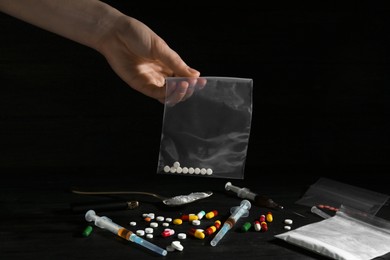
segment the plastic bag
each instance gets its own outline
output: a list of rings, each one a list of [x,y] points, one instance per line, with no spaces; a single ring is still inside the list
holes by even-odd
[[[330,258],[344,260],[366,260],[381,256],[390,252],[390,222],[366,213],[345,207],[341,205],[340,210],[333,217],[286,232],[274,236],[287,242],[304,248]]]
[[[178,174],[190,176],[198,176],[222,178],[243,179],[252,118],[252,94],[253,80],[244,78],[217,77],[185,78],[172,77],[166,79],[167,91],[167,97],[165,102],[157,173],[162,174]],[[185,100],[177,103],[176,99],[179,94],[183,95],[185,89]]]
[[[310,187],[302,197],[296,203],[296,204],[308,206],[310,207],[320,205],[327,205],[338,209],[341,205],[374,215],[377,213],[390,197],[389,195],[383,194],[369,190],[325,178],[320,178],[317,182],[310,186]]]

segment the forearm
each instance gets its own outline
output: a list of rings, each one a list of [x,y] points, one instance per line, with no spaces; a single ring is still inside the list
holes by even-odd
[[[24,21],[72,40],[95,49],[99,48],[100,43],[102,39],[110,30],[118,19],[123,15],[119,11],[104,3],[97,0],[0,0],[0,11]]]

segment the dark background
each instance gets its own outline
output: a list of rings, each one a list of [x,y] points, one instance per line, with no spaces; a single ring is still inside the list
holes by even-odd
[[[389,157],[389,93],[387,89],[389,64],[388,9],[373,1],[368,5],[332,6],[326,3],[309,6],[302,4],[287,5],[283,3],[245,3],[210,5],[184,2],[165,4],[128,1],[105,1],[123,12],[144,22],[165,40],[187,63],[201,72],[203,76],[221,76],[254,78],[253,119],[245,173],[247,177],[271,178],[301,181],[306,179],[310,183],[320,176],[327,176],[387,193],[386,181],[390,166]],[[57,169],[70,173],[109,172],[124,176],[135,175],[154,176],[156,171],[162,122],[163,105],[133,90],[120,80],[99,53],[86,47],[3,14],[0,15],[0,169],[3,173],[43,171]]]

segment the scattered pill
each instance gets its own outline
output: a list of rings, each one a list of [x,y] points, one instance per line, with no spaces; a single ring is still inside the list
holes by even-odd
[[[164,219],[166,220],[164,221],[168,222],[172,222],[172,218],[168,218],[170,217]]]
[[[198,220],[198,216],[194,214],[189,214],[189,219],[187,220],[191,221]]]
[[[82,233],[82,234],[84,237],[88,237],[91,233],[93,229],[93,227],[88,225],[84,230]]]
[[[221,221],[220,220],[216,220],[214,223],[214,226],[218,229],[219,229],[221,225]]]
[[[218,215],[218,211],[214,210],[209,212],[204,216],[208,219],[209,219],[213,218]]]
[[[143,230],[137,230],[136,233],[138,236],[144,236],[145,235],[145,231]]]
[[[200,211],[197,215],[198,219],[201,220],[205,215],[206,214],[204,210]]]
[[[191,223],[196,226],[199,226],[201,224],[200,220],[196,219],[191,222]]]
[[[164,221],[164,217],[162,216],[157,216],[156,219],[158,221]]]
[[[184,248],[182,244],[181,245],[180,241],[172,241],[171,245],[175,250],[182,251]]]
[[[203,230],[192,228],[188,231],[188,234],[199,239],[204,239],[205,237],[205,232],[204,234]]]
[[[293,220],[291,219],[285,219],[284,222],[285,224],[289,225],[293,224]]]
[[[250,222],[247,222],[243,224],[241,229],[243,232],[247,232],[251,227],[252,226]]]
[[[167,165],[163,167],[165,168],[163,169],[165,173],[166,171],[166,173],[170,172],[171,167]]]
[[[156,222],[151,222],[150,225],[150,227],[155,228],[156,228],[160,225]]]
[[[259,221],[255,221],[254,223],[254,227],[256,231],[261,231],[261,225]]]
[[[204,234],[209,236],[214,233],[217,229],[215,225],[212,225],[205,229]]]
[[[160,234],[164,237],[168,237],[174,235],[175,231],[172,229],[166,229]]]
[[[145,227],[145,232],[146,234],[150,234],[154,232],[153,228],[149,227],[147,227],[146,229]]]
[[[162,224],[163,227],[168,227],[169,225],[169,223],[165,222],[163,223]]]
[[[176,236],[180,239],[186,239],[186,234],[184,233],[180,233]]]
[[[129,224],[132,226],[136,226],[136,222],[135,221],[131,221]]]
[[[260,223],[261,225],[261,230],[264,232],[268,230],[268,227],[267,222],[266,223],[265,221]]]
[[[146,238],[152,239],[153,238],[153,234],[152,233],[148,233],[147,235],[146,233]]]
[[[271,212],[268,212],[266,216],[266,217],[267,222],[272,222],[273,220],[273,216]]]
[[[177,225],[181,225],[183,223],[182,219],[177,219],[179,218],[173,220],[173,224]]]
[[[266,220],[266,219],[265,215],[261,215],[259,219],[260,223],[263,222],[267,221]]]

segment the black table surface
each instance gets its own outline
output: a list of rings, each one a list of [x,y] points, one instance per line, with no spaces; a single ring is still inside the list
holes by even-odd
[[[128,242],[106,230],[101,229],[86,221],[84,212],[75,212],[71,210],[74,205],[123,201],[139,201],[139,207],[132,209],[97,211],[97,215],[108,217],[118,224],[134,232],[139,229],[143,229],[149,225],[142,217],[142,213],[153,213],[157,216],[179,218],[184,214],[196,214],[202,210],[208,212],[216,209],[219,214],[211,219],[204,218],[198,228],[206,228],[219,218],[223,223],[230,214],[230,208],[239,205],[241,201],[234,193],[228,192],[224,188],[227,181],[239,187],[246,187],[256,193],[268,196],[278,203],[284,206],[284,210],[275,210],[257,206],[252,203],[249,216],[241,219],[235,225],[214,248],[210,244],[213,235],[200,239],[188,235],[185,240],[180,240],[184,247],[183,251],[168,252],[165,258],[174,259],[214,259],[218,258],[231,259],[327,259],[327,258],[275,238],[275,235],[287,231],[283,229],[285,219],[293,219],[292,229],[319,221],[320,217],[311,213],[310,208],[295,203],[304,193],[308,187],[308,182],[297,183],[291,178],[279,178],[272,176],[261,178],[246,177],[242,180],[158,174],[136,173],[120,174],[98,170],[92,173],[58,170],[52,170],[15,172],[5,181],[1,182],[0,200],[2,205],[1,224],[1,251],[2,259],[88,259],[119,258],[142,259],[158,259],[159,255],[136,244]],[[82,195],[73,193],[72,190],[97,191],[140,191],[156,193],[167,197],[187,194],[197,191],[213,191],[213,196],[180,207],[168,207],[155,197],[144,195]],[[154,238],[148,240],[164,249],[174,240],[179,240],[176,235],[182,232],[188,234],[189,229],[195,227],[185,220],[182,225],[169,224],[176,232],[170,237],[161,237],[162,225],[154,229]],[[241,226],[247,221],[251,222],[272,211],[273,221],[268,223],[268,230],[264,232],[257,232],[252,228],[246,232],[241,232]],[[389,219],[390,215],[389,206],[384,206],[377,215]],[[89,236],[85,237],[81,233],[89,224],[94,228]],[[138,225],[130,226],[130,221],[135,221]]]

